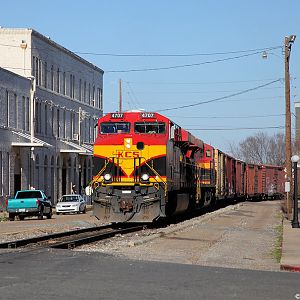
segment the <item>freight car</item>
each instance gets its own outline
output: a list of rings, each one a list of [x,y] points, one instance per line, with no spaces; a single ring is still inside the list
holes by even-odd
[[[108,114],[98,120],[98,132],[94,147],[94,164],[93,179],[91,183],[93,194],[94,215],[99,219],[105,222],[152,222],[160,218],[174,215],[212,205],[217,201],[221,201],[225,199],[251,199],[258,197],[275,196],[282,192],[281,187],[283,183],[283,169],[279,167],[249,165],[228,155],[197,138],[173,122],[169,118],[153,112],[140,112],[112,113]]]
[[[278,199],[283,198],[284,192],[285,172],[283,167],[278,166],[266,165],[261,165],[247,164],[246,181],[246,191],[245,193],[248,200]]]

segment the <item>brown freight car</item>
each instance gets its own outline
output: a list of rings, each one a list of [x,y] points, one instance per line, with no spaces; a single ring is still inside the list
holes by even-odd
[[[261,182],[262,188],[263,198],[266,199],[280,199],[283,197],[284,193],[284,184],[285,172],[283,167],[270,165],[263,165],[261,166],[262,172],[262,184]]]
[[[233,199],[237,200],[245,198],[245,176],[246,164],[239,160],[237,160],[230,156],[215,148],[215,161],[216,183],[216,200],[227,199]]]
[[[249,200],[258,200],[262,198],[262,189],[260,184],[261,180],[260,181],[261,175],[261,167],[257,165],[253,164],[247,164],[246,167],[246,187],[245,191],[246,197]]]
[[[284,194],[284,177],[285,175],[284,168],[279,166],[266,165],[262,165],[246,164],[246,191],[247,199],[250,200],[276,199],[281,199]]]
[[[236,160],[235,163],[235,190],[236,198],[239,200],[241,200],[245,198],[245,197],[246,191],[245,193],[246,187],[245,181],[246,173],[246,163],[239,160]]]

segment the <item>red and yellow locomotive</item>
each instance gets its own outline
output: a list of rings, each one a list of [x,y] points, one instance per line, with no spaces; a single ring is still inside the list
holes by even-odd
[[[201,165],[205,148],[204,143],[174,123],[169,119],[157,113],[139,112],[126,112],[122,113],[111,113],[98,120],[98,134],[94,146],[94,174],[92,183],[93,191],[94,215],[100,220],[112,222],[151,222],[159,218],[172,215],[209,204],[213,197],[213,189],[209,182],[207,185],[209,192],[202,192],[201,187],[201,180],[213,180],[214,174],[209,171],[201,176]]]
[[[284,194],[284,167],[246,164],[205,143],[167,118],[157,113],[147,112],[125,112],[123,113],[110,113],[98,120],[98,134],[94,146],[94,172],[92,181],[94,214],[97,218],[105,222],[151,222],[161,217],[165,217],[211,205],[217,201],[228,199],[255,199],[278,198]]]

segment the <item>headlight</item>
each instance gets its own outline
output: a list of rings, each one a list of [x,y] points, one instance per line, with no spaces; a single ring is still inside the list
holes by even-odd
[[[143,173],[145,174],[141,175],[141,180],[146,181],[150,180],[149,179],[149,175],[147,173]]]
[[[104,179],[107,181],[109,181],[111,178],[112,177],[111,174],[107,173],[104,175]]]

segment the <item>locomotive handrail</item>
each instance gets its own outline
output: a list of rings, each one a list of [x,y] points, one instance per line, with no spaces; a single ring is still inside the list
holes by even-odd
[[[109,160],[105,160],[105,163],[102,169],[98,172],[96,176],[94,176],[94,177],[90,182],[88,185],[92,187],[92,186],[100,177],[106,168],[109,162]]]
[[[140,164],[136,165],[136,159],[138,158],[134,158],[134,170],[137,166],[138,168],[141,164],[141,159],[145,160],[144,163],[157,177],[159,177],[164,186],[164,193],[166,197],[167,195],[167,182],[165,181],[164,180],[156,170],[148,164],[145,157],[138,157],[139,163]],[[105,160],[105,163],[103,167],[98,173],[91,181],[88,186],[92,186],[95,182],[97,182],[100,177],[105,170],[111,159],[114,165],[115,163],[115,158],[117,157],[112,157]],[[154,180],[158,183],[160,183],[155,177]],[[113,177],[117,176],[118,178],[118,175],[113,174],[112,173]],[[121,158],[124,159],[133,159],[131,158]],[[119,164],[117,161],[117,165],[119,165]],[[116,160],[119,161],[119,159]],[[136,180],[136,178],[133,179]]]
[[[163,179],[158,172],[155,172],[157,171],[153,168],[145,161],[145,165],[147,165],[153,173],[161,179],[161,181],[164,185],[165,196],[167,196],[167,182],[163,180]],[[156,178],[154,179],[158,182],[156,179]]]

